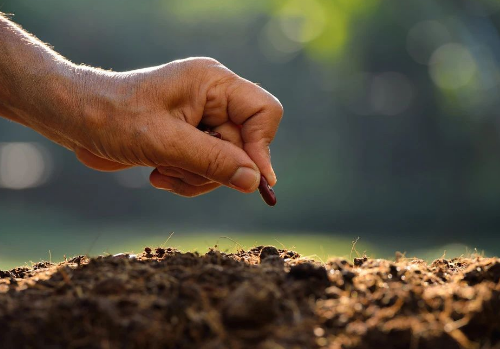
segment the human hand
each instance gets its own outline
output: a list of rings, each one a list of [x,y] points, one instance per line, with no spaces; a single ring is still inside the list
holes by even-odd
[[[135,166],[148,166],[156,168],[150,176],[151,184],[155,187],[190,197],[205,193],[223,185],[245,192],[253,192],[258,188],[261,172],[272,187],[276,182],[276,177],[271,165],[269,146],[275,135],[284,110],[278,100],[262,88],[238,76],[213,59],[205,58],[195,58],[172,62],[162,66],[123,73],[98,72],[86,71],[83,75],[87,86],[85,95],[90,94],[89,104],[82,106],[85,111],[84,132],[79,132],[73,137],[74,151],[81,162],[94,169],[105,171],[113,171]],[[201,123],[222,134],[223,140],[212,137],[196,128]]]
[[[279,101],[260,87],[238,76],[213,59],[197,58],[175,61],[165,65],[123,73],[116,73],[73,64],[0,14],[0,115],[29,127],[76,153],[79,160],[91,168],[106,171],[113,171],[135,166],[156,167],[149,178],[154,186],[186,196],[195,196],[225,185],[243,192],[253,192],[257,187],[262,173],[271,186],[277,182],[270,160],[269,146],[277,130],[283,111]],[[224,136],[222,140],[212,137],[196,128],[201,122]]]

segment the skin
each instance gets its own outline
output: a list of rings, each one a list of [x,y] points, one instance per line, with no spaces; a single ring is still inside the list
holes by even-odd
[[[190,197],[206,193],[222,185],[247,193],[255,191],[259,184],[261,172],[272,187],[276,184],[276,177],[271,164],[269,149],[283,114],[283,108],[275,97],[257,85],[240,77],[212,58],[192,58],[175,61],[159,66],[125,72],[113,72],[73,64],[40,41],[0,14],[0,115],[31,128],[75,153],[76,157],[86,166],[101,171],[117,171],[136,166],[154,167],[149,180],[154,187]],[[222,141],[197,129],[200,122],[223,135]]]

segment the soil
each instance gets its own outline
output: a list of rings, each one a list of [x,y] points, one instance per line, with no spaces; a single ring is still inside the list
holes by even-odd
[[[437,260],[430,264],[418,259],[408,259],[399,254],[394,261],[364,258],[352,260],[333,259],[324,264],[301,257],[297,253],[268,246],[259,246],[247,251],[224,253],[211,248],[206,254],[184,253],[170,248],[145,249],[144,253],[136,256],[124,254],[93,258],[79,256],[58,264],[42,262],[32,266],[0,272],[0,348],[229,348],[234,349],[333,348],[500,348],[500,259],[479,257]]]

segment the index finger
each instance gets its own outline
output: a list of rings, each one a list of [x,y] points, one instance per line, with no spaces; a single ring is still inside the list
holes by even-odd
[[[274,138],[283,114],[283,108],[278,99],[264,89],[253,83],[244,79],[237,79],[233,84],[228,92],[227,106],[228,116],[235,124],[241,125],[241,132],[243,143],[243,148],[259,168],[261,172],[266,178],[270,185],[276,184],[276,176],[272,167],[270,157],[269,146]]]

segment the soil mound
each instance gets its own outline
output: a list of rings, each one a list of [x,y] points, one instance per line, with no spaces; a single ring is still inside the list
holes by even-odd
[[[260,246],[249,250],[230,254],[211,249],[207,254],[185,253],[169,248],[145,249],[144,253],[136,256],[124,254],[93,258],[79,256],[58,264],[42,262],[27,268],[0,271],[0,348],[7,348],[229,348],[234,349],[327,348],[371,348],[500,348],[500,259],[481,257],[437,260],[429,265],[422,260],[397,257],[397,261],[357,258],[352,262],[341,259],[333,259],[324,264],[300,257],[297,253],[268,246]]]

